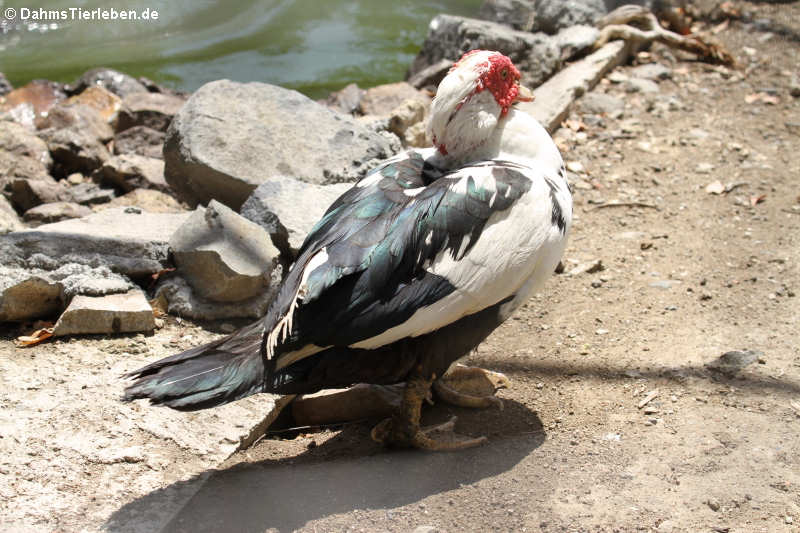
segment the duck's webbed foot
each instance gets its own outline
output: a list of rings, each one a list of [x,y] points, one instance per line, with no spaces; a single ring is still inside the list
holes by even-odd
[[[483,369],[456,364],[451,367],[441,378],[433,382],[433,389],[440,400],[447,403],[461,407],[478,408],[496,407],[503,409],[503,401],[495,396],[497,390],[510,387],[511,382],[504,374]]]
[[[427,379],[420,377],[412,377],[407,381],[401,406],[393,417],[386,419],[373,428],[371,434],[373,439],[388,446],[411,447],[435,451],[457,450],[477,446],[487,441],[487,437],[470,438],[456,434],[453,430],[456,420],[455,416],[445,423],[425,428],[420,428],[420,411],[422,403],[428,396],[433,379]],[[432,434],[440,435],[445,438],[434,438]]]

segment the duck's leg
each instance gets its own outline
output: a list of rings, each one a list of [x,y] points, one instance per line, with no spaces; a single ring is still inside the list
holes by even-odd
[[[371,433],[373,440],[392,446],[413,447],[429,450],[439,451],[463,449],[479,445],[487,441],[486,437],[472,438],[466,438],[455,434],[452,430],[455,423],[455,417],[443,424],[426,428],[420,428],[421,407],[423,402],[429,394],[434,377],[426,378],[416,373],[407,380],[400,409],[390,418],[384,420],[375,427]],[[449,438],[442,440],[435,439],[429,435],[435,432],[449,434]]]
[[[452,366],[443,377],[433,382],[433,389],[440,400],[453,405],[472,408],[503,407],[502,401],[494,395],[498,389],[510,387],[511,382],[504,374],[475,367],[469,367],[458,364]]]

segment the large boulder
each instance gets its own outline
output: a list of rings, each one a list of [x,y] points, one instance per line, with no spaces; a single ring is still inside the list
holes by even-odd
[[[48,265],[68,262],[92,266],[106,266],[117,272],[133,277],[143,277],[159,272],[170,265],[168,240],[173,233],[188,217],[190,213],[180,214],[148,213],[136,207],[111,208],[79,219],[73,219],[42,225],[35,229],[15,232],[0,237],[0,256],[6,264],[22,264],[31,265],[31,261]]]
[[[408,73],[409,78],[444,59],[456,62],[466,51],[478,48],[498,51],[510,57],[522,74],[522,83],[530,87],[536,87],[550,77],[561,66],[560,51],[556,39],[543,33],[533,33],[515,30],[502,24],[456,16],[439,14],[430,22],[428,34],[420,52],[414,60]]]
[[[359,106],[360,113],[364,115],[372,115],[387,116],[402,103],[409,99],[429,104],[431,99],[421,91],[411,85],[407,82],[397,82],[395,83],[385,84],[367,89],[360,101]]]
[[[255,189],[242,206],[241,215],[266,229],[275,245],[284,256],[292,258],[308,233],[324,214],[328,207],[342,194],[352,186],[348,184],[319,185],[306,183],[287,177],[264,183]]]
[[[164,149],[166,179],[179,198],[194,206],[215,199],[237,210],[258,185],[282,176],[288,176],[311,183],[324,184],[358,180],[378,163],[394,154],[396,149],[388,138],[361,125],[350,117],[331,110],[294,91],[262,83],[238,83],[220,79],[205,85],[195,92],[176,116],[168,131]]]
[[[212,200],[207,208],[199,207],[171,237],[169,242],[179,273],[186,277],[196,292],[205,299],[222,302],[234,302],[250,299],[263,293],[268,287],[271,273],[279,261],[279,251],[272,243],[266,231],[256,224],[244,218],[224,205]]]

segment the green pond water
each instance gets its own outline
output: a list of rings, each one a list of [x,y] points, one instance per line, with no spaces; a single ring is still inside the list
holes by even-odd
[[[77,0],[43,2],[0,0],[0,70],[16,87],[38,77],[70,83],[90,67],[108,66],[136,76],[144,76],[177,89],[194,90],[210,80],[226,78],[238,81],[261,81],[297,89],[315,99],[354,81],[363,87],[402,80],[407,68],[424,41],[429,21],[439,12],[475,17],[482,0],[395,1],[377,0],[305,0],[223,1],[199,0],[106,2]],[[146,8],[151,13],[150,20],[101,20],[98,8],[105,9],[110,18],[112,8],[119,12],[133,9],[140,18]],[[158,18],[153,21],[152,10],[158,11]]]

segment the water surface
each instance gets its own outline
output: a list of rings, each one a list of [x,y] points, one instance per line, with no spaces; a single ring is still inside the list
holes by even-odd
[[[16,87],[36,77],[70,82],[87,69],[99,66],[109,66],[137,76],[144,76],[173,87],[192,91],[208,81],[225,78],[241,81],[261,81],[295,88],[312,97],[320,97],[351,82],[364,87],[402,79],[406,69],[423,42],[429,21],[439,12],[475,16],[481,0],[392,1],[388,0],[236,0],[227,2],[208,0],[133,0],[124,4],[114,3],[114,9],[157,10],[159,15],[156,21],[132,21],[68,20],[21,20],[22,8],[53,10],[111,8],[113,3],[94,0],[57,0],[35,4],[30,1],[0,0],[0,69]],[[14,21],[2,18],[9,7],[15,9],[18,15]]]

